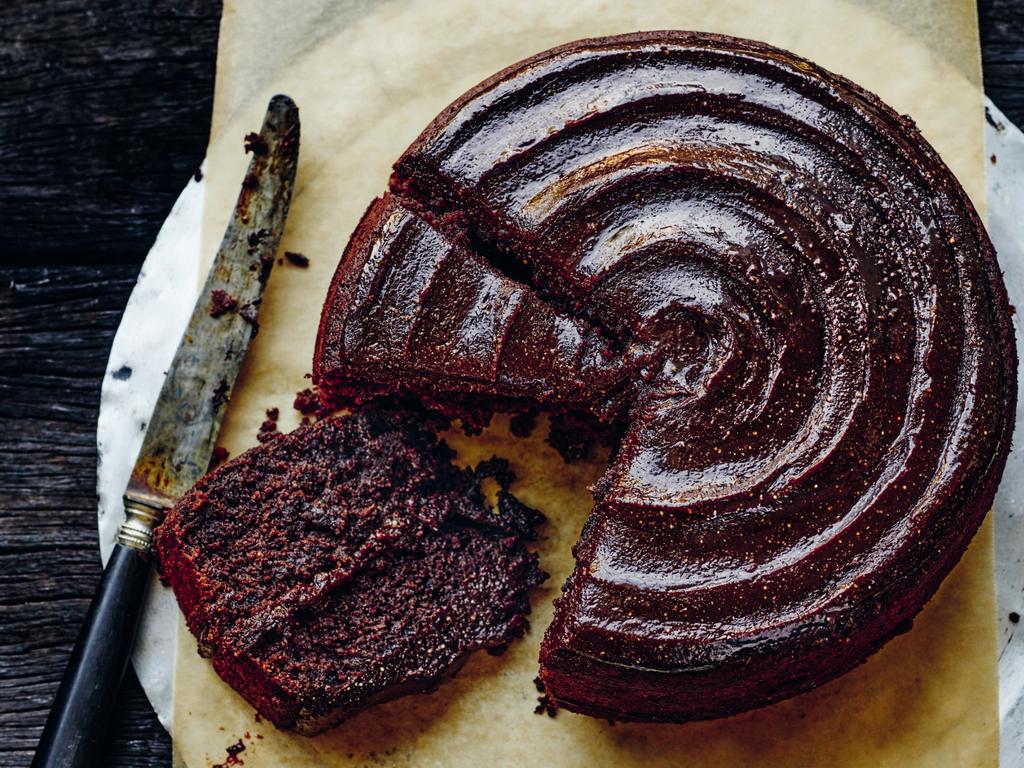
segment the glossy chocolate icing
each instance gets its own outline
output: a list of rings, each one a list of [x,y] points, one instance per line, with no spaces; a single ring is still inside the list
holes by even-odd
[[[314,374],[329,397],[408,390],[454,414],[473,403],[475,418],[528,404],[581,409],[624,431],[574,555],[578,558],[541,650],[541,675],[551,699],[570,710],[619,719],[682,721],[737,713],[812,688],[860,663],[913,618],[959,558],[990,505],[1009,449],[1016,392],[1016,356],[1007,298],[991,243],[962,187],[912,123],[857,86],[787,52],[760,43],[707,34],[659,32],[576,42],[520,62],[476,87],[440,114],[397,163],[390,195],[373,205],[350,243],[324,308]]]

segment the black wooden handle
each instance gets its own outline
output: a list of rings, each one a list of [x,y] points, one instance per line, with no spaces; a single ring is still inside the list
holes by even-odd
[[[147,556],[136,550],[116,544],[76,643],[47,721],[32,764],[33,768],[83,768],[100,764],[108,724],[111,719],[119,687],[132,649],[147,583],[150,566]]]

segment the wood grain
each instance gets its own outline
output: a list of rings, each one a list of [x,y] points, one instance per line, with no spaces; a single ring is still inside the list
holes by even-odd
[[[25,263],[141,261],[171,204],[204,154],[210,122],[220,2],[206,0],[6,0],[0,4],[0,250],[6,259]]]
[[[0,598],[0,766],[27,766],[72,643],[100,573],[95,517],[95,426],[100,384],[111,339],[136,276],[135,265],[0,269]],[[135,679],[124,686],[115,727],[117,735],[110,747],[110,765],[153,766],[169,764],[169,740],[153,715]]]
[[[986,91],[999,108],[1018,126],[1024,125],[1024,3],[1019,0],[981,0],[978,4],[984,78]]]
[[[35,0],[8,0],[0,5],[0,535],[0,766],[27,766],[66,659],[100,572],[95,523],[95,429],[100,383],[111,341],[141,260],[180,189],[204,153],[211,106],[219,4],[198,0]],[[983,0],[979,4],[986,86],[996,103],[1018,124],[1024,123],[1024,1]],[[108,766],[169,766],[170,742],[152,713],[136,681],[129,679],[123,689]]]

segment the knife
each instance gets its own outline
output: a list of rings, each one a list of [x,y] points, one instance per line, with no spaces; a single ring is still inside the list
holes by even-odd
[[[290,98],[280,95],[271,98],[260,134],[247,137],[246,149],[253,153],[234,212],[161,389],[124,496],[125,519],[65,671],[32,764],[33,768],[81,768],[99,765],[117,694],[132,648],[151,569],[151,553],[155,531],[168,508],[206,472],[230,394],[249,343],[258,331],[257,317],[264,290],[281,238],[294,184],[299,144],[298,109]]]

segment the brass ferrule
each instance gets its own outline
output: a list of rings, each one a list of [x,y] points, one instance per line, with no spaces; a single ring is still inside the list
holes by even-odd
[[[156,499],[141,500],[125,494],[124,505],[126,518],[118,530],[116,542],[121,545],[146,553],[151,552],[153,546],[156,527],[163,521],[167,506]]]

